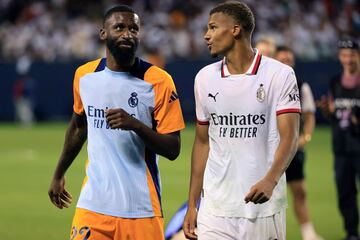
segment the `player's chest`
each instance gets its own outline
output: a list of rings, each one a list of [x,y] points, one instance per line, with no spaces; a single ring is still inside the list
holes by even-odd
[[[154,103],[154,94],[152,86],[148,84],[142,84],[142,82],[136,81],[122,81],[104,80],[102,81],[85,81],[81,82],[80,89],[80,95],[84,105],[97,105],[101,106],[105,108],[122,108],[128,110],[136,109],[141,106],[146,107],[153,107]]]
[[[262,112],[266,110],[268,103],[269,87],[266,80],[242,79],[244,80],[234,79],[228,79],[220,81],[214,81],[213,84],[209,84],[205,89],[203,98],[205,102],[207,109],[211,112],[239,112],[237,113],[246,112]]]

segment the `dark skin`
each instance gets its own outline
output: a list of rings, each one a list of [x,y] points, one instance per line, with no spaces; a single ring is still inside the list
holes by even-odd
[[[66,191],[65,186],[65,173],[73,161],[80,151],[87,138],[87,124],[85,115],[80,115],[73,113],[72,117],[69,123],[67,131],[65,137],[65,141],[61,155],[59,160],[51,183],[48,192],[51,202],[57,207],[61,209],[64,208],[68,208],[72,202],[72,198],[71,194]]]
[[[139,18],[136,14],[125,12],[120,12],[112,14],[105,22],[102,29],[100,29],[100,39],[104,41],[108,41],[110,39],[115,40],[116,46],[124,51],[135,51],[137,50],[132,48],[139,43],[139,38],[140,22]],[[122,64],[119,64],[115,56],[111,52],[109,47],[107,45],[106,50],[106,55],[107,57],[106,64],[109,69],[113,71],[120,71],[125,72],[129,71],[135,60],[135,54],[130,58]]]
[[[106,20],[103,27],[100,31],[100,39],[106,42],[106,64],[109,69],[113,71],[122,71],[127,72],[134,63],[136,47],[139,41],[138,37],[140,26],[139,18],[136,14],[127,12],[115,12]],[[87,125],[85,112],[81,115],[73,113],[66,133],[64,146],[51,183],[48,192],[51,202],[60,209],[69,207],[72,201],[72,196],[65,190],[65,173],[79,153],[87,138]],[[133,131],[141,138],[148,149],[171,160],[175,160],[179,154],[180,150],[180,131],[167,134],[159,134],[149,127],[120,108],[107,110],[105,115],[111,129],[120,129],[129,131]],[[128,53],[128,58],[118,59],[113,50]],[[109,41],[111,40],[115,48],[110,49]]]

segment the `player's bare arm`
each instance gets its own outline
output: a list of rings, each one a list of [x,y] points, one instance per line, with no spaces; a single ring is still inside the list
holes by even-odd
[[[201,192],[203,184],[203,178],[207,160],[209,152],[209,144],[208,125],[204,125],[196,124],[196,133],[192,151],[191,174],[190,187],[189,194],[188,209],[184,220],[183,227],[184,232],[185,236],[189,239],[197,239],[197,235],[195,233],[196,222],[197,216],[197,207]]]
[[[80,151],[87,138],[87,127],[86,118],[85,114],[80,115],[73,113],[72,117],[69,123],[65,138],[63,149],[59,160],[51,183],[48,192],[51,202],[57,207],[61,209],[65,207],[66,208],[71,204],[72,200],[72,196],[66,191],[65,186],[65,173],[76,157]]]
[[[108,109],[106,112],[106,119],[109,124],[110,128],[114,129],[131,130],[135,132],[144,142],[147,147],[153,151],[171,160],[175,160],[179,154],[180,150],[180,132],[178,131],[173,133],[165,134],[160,134],[156,132],[134,117],[129,114],[124,110],[120,108],[116,109]]]
[[[297,148],[297,144],[299,133],[300,115],[297,113],[287,113],[285,114],[280,114],[277,118],[277,125],[279,132],[280,137],[280,141],[278,147],[276,151],[275,156],[273,163],[271,167],[263,179],[262,179],[254,185],[251,188],[249,192],[244,199],[246,203],[251,202],[256,204],[263,203],[267,201],[271,198],[273,191],[279,180],[289,165],[295,154]]]

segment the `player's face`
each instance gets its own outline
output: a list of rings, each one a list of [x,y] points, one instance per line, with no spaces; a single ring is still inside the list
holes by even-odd
[[[278,52],[275,56],[276,59],[281,62],[289,66],[293,67],[295,66],[295,62],[294,55],[292,52],[288,51],[282,51]]]
[[[100,38],[106,42],[106,45],[110,52],[114,57],[118,64],[127,64],[135,55],[139,42],[139,37],[140,21],[138,15],[133,13],[125,12],[116,12],[105,22],[104,27],[100,32]]]
[[[358,50],[350,49],[340,49],[339,52],[339,59],[341,63],[344,68],[345,69],[351,72],[353,72],[357,71],[360,67],[360,54]]]
[[[207,31],[204,36],[204,38],[207,43],[211,56],[215,57],[218,55],[226,55],[227,52],[233,48],[234,44],[234,33],[235,23],[232,17],[229,16],[220,12],[210,15],[207,28],[208,27]]]

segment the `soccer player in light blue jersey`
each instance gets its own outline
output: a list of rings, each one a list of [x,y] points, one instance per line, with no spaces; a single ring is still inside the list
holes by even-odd
[[[164,239],[163,219],[161,207],[161,194],[160,177],[158,169],[158,154],[172,160],[176,159],[180,150],[180,130],[185,127],[175,86],[171,77],[167,72],[136,57],[135,54],[139,41],[140,22],[139,17],[130,7],[122,5],[109,9],[104,18],[103,27],[100,31],[100,39],[106,43],[106,58],[99,59],[86,63],[77,69],[74,79],[74,112],[69,124],[65,139],[65,143],[48,192],[52,203],[60,209],[68,207],[72,200],[71,196],[65,189],[65,173],[87,140],[88,159],[86,166],[86,174],[74,217],[70,239],[75,240],[85,239],[94,240],[135,239],[159,240]]]

